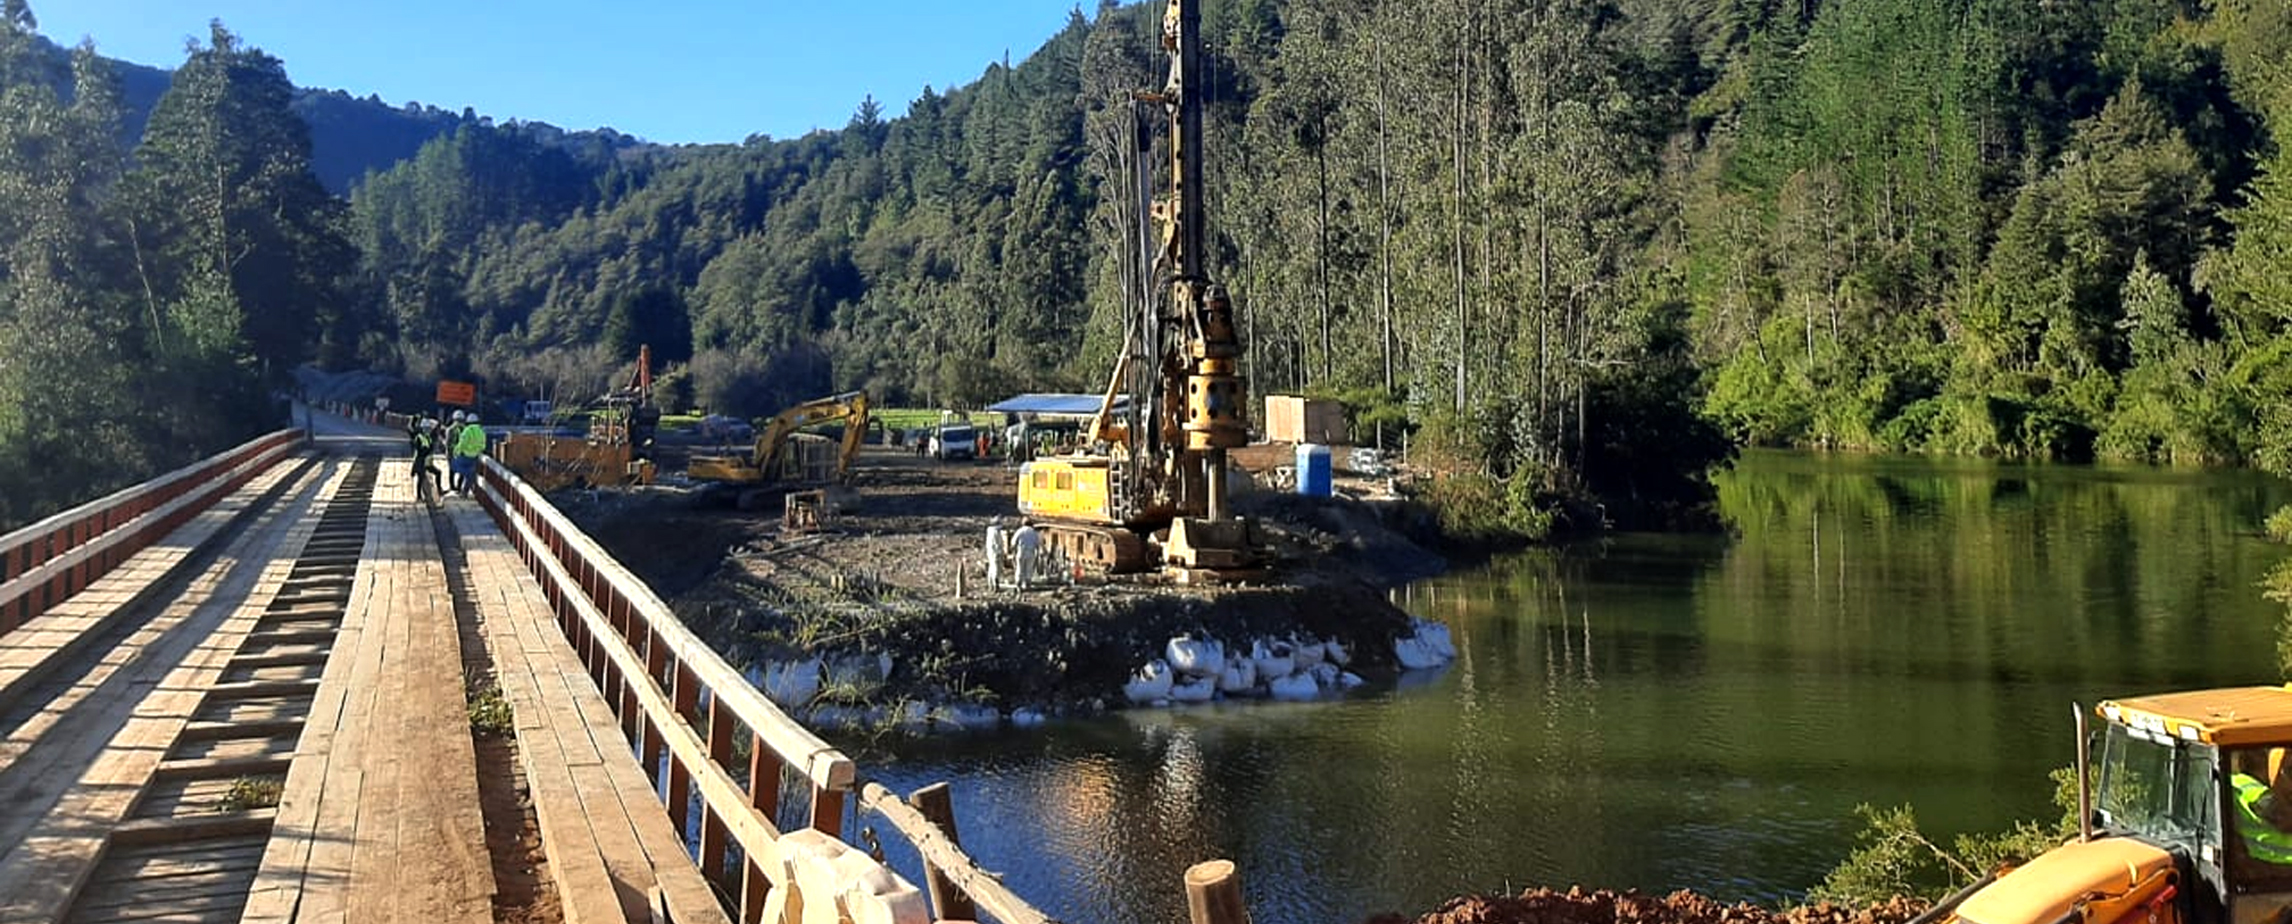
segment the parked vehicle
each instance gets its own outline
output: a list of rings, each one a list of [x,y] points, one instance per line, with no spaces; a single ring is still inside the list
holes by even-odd
[[[942,424],[934,433],[936,457],[941,460],[972,459],[976,457],[977,433],[974,427],[967,423]]]
[[[756,437],[755,425],[747,421],[727,415],[711,414],[700,419],[698,426],[699,436],[706,441],[725,443],[751,443]]]

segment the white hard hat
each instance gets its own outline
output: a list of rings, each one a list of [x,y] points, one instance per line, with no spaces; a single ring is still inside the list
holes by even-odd
[[[454,422],[461,422],[464,418],[464,412],[460,410],[455,410],[451,412],[450,419]]]

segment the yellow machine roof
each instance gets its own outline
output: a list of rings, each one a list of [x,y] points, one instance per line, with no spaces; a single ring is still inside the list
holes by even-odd
[[[2292,685],[2239,687],[2169,693],[2103,701],[2097,710],[2104,718],[2166,736],[2198,740],[2228,747],[2292,742]]]

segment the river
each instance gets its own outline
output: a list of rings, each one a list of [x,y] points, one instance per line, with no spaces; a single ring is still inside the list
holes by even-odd
[[[2071,701],[2180,687],[2276,682],[2282,607],[2262,599],[2253,584],[2286,553],[2257,534],[2267,512],[2292,501],[2292,487],[2256,474],[1752,452],[1717,482],[1734,537],[1624,535],[1589,546],[1530,553],[1397,591],[1407,609],[1450,624],[1461,655],[1444,671],[1362,690],[1342,702],[1134,711],[1031,729],[854,746],[878,778],[900,790],[951,780],[965,846],[1045,911],[1078,924],[1185,920],[1181,872],[1198,859],[1235,859],[1258,924],[1349,924],[1381,910],[1417,914],[1458,893],[1538,885],[1699,890],[1724,898],[1781,903],[1802,894],[1853,846],[1857,804],[1914,805],[1928,833],[1944,835],[2055,815],[2047,771],[2072,760]],[[913,878],[917,863],[887,830],[891,857]]]

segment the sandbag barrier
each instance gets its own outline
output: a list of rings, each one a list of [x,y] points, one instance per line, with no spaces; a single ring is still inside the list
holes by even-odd
[[[256,438],[228,451],[41,520],[0,537],[0,634],[11,632],[79,592],[299,448],[306,436],[301,429],[284,429]]]

